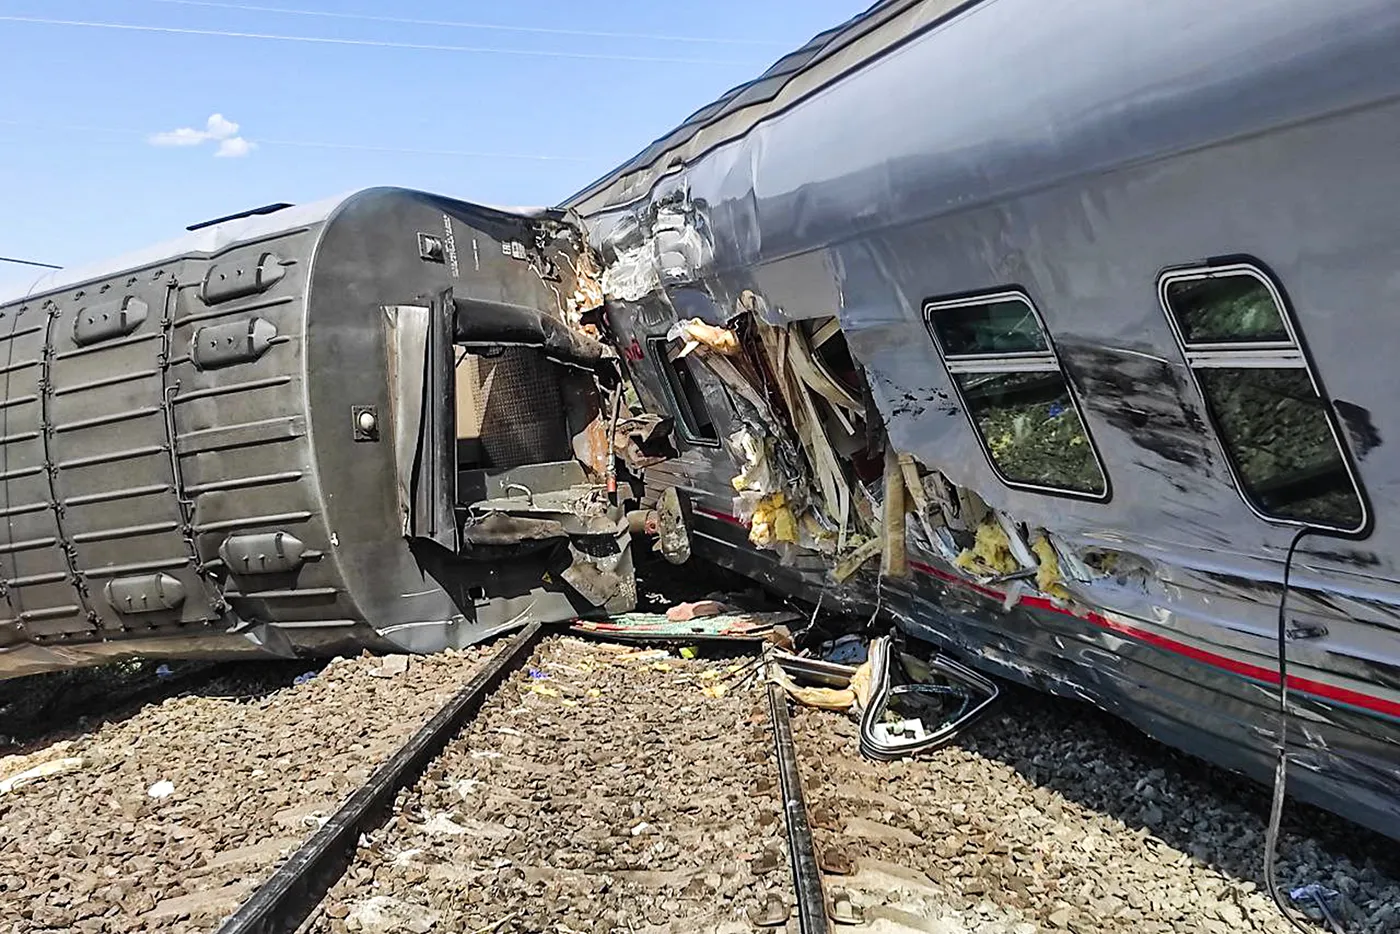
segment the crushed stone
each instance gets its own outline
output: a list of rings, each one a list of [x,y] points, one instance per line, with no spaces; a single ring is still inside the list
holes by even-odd
[[[846,874],[825,874],[826,888],[848,891],[871,930],[990,934],[1074,932],[1113,934],[1240,933],[1295,934],[1263,888],[1261,853],[1268,794],[1257,786],[1152,742],[1119,721],[1074,703],[1015,688],[1004,693],[996,709],[952,744],[916,760],[877,764],[859,757],[856,725],[842,713],[796,709],[793,729],[821,864],[840,866]],[[1400,931],[1400,890],[1393,846],[1354,828],[1339,833],[1367,839],[1331,848],[1308,832],[1335,831],[1344,822],[1290,801],[1278,874],[1284,891],[1315,880],[1346,895],[1345,929],[1351,934]]]
[[[511,676],[415,787],[399,794],[394,817],[359,849],[354,865],[323,903],[311,930],[325,934],[371,934],[392,904],[396,930],[526,932],[747,932],[777,909],[778,930],[796,930],[785,834],[765,693],[756,685],[733,693],[714,690],[737,661],[677,658],[662,652],[558,637],[542,644],[528,664]]]
[[[245,690],[229,697],[210,687],[127,712],[97,729],[0,759],[0,776],[41,766],[44,761],[81,760],[81,765],[21,783],[0,798],[0,931],[11,934],[63,931],[96,934],[156,931],[180,933],[209,931],[429,716],[466,683],[488,649],[415,658],[392,678],[370,676],[383,660],[369,657],[334,660],[314,677],[292,685],[280,680],[270,692]]]

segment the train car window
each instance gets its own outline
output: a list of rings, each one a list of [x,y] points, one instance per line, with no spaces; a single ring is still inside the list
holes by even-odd
[[[1030,306],[1021,299],[1005,299],[972,305],[955,306],[942,310],[932,320],[945,355],[951,356],[1024,353],[1043,353],[1048,350],[1040,327]]]
[[[1289,316],[1281,290],[1263,271],[1248,264],[1170,271],[1158,283],[1161,302],[1203,399],[1244,500],[1263,519],[1323,526],[1346,532],[1360,531],[1366,524],[1365,502],[1328,404],[1302,350],[1301,337]]]
[[[677,426],[683,440],[693,445],[718,446],[719,436],[705,399],[703,390],[697,381],[693,369],[697,364],[689,358],[678,358],[680,345],[663,337],[654,337],[647,340],[649,352],[659,371],[668,403],[677,418]]]
[[[1109,491],[1105,472],[1054,352],[1030,298],[1018,291],[925,303],[925,322],[942,356],[965,409],[994,470],[1008,486],[1083,498],[1106,499]]]

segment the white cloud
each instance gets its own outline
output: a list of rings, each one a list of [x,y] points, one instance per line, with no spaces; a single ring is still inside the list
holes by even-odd
[[[255,147],[253,143],[238,135],[239,125],[216,112],[207,119],[205,129],[185,127],[153,134],[147,139],[151,145],[166,147],[186,147],[199,146],[206,142],[218,142],[215,157],[237,158],[248,155]]]
[[[238,135],[222,140],[215,154],[216,157],[238,158],[247,156],[256,145]]]
[[[240,125],[227,120],[222,114],[216,113],[210,116],[207,121],[207,132],[212,139],[225,139],[236,136]]]
[[[204,132],[188,128],[181,128],[173,131],[163,132],[152,135],[149,140],[152,145],[159,146],[193,146],[201,144],[208,138]]]

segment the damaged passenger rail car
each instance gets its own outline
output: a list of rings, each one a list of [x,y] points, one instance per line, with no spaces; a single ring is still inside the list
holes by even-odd
[[[654,457],[642,470],[650,502],[679,493],[689,501],[693,553],[829,608],[884,609],[902,629],[983,672],[1100,705],[1166,742],[1267,782],[1279,747],[1279,674],[1286,669],[1292,794],[1400,838],[1400,458],[1387,442],[1400,436],[1389,348],[1396,343],[1400,217],[1383,197],[1400,182],[1399,6],[1372,0],[1341,8],[1308,0],[1128,4],[1091,0],[1046,11],[1033,0],[887,0],[781,60],[569,200],[602,264],[606,334],[626,362],[630,416],[673,419],[675,457]]]
[[[620,387],[617,355],[578,324],[602,299],[588,253],[560,211],[508,212],[400,189],[374,189],[312,205],[267,209],[193,228],[184,238],[91,270],[56,273],[0,308],[6,364],[0,453],[6,523],[0,534],[0,675],[9,676],[130,656],[327,655],[361,650],[429,651],[469,644],[530,621],[557,621],[629,610],[635,602],[627,515],[610,488],[611,462],[602,444]]]

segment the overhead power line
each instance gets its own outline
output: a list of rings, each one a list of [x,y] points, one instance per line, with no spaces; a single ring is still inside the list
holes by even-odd
[[[366,47],[477,54],[488,54],[598,61],[710,65],[748,65],[752,63],[738,61],[560,51],[464,46],[401,42],[382,40],[300,36],[220,30],[145,25],[78,20],[69,20],[6,15],[0,17],[0,21],[32,24],[180,35],[193,35],[359,47]]]
[[[251,143],[261,146],[276,146],[400,154],[405,155],[422,155],[507,160],[557,162],[586,162],[591,161],[580,156],[465,150],[394,147],[320,141],[271,139],[255,137],[244,137]],[[149,137],[153,134],[149,131],[121,128],[71,124],[30,123],[0,118],[0,126],[8,126],[31,131],[50,131]]]
[[[514,160],[580,162],[591,161],[581,157],[552,155],[484,152],[478,151],[405,148],[294,140],[264,139],[250,136],[248,141],[261,145],[327,149],[401,154],[446,156]]]
[[[0,262],[21,265],[53,269],[62,269],[63,267],[58,265],[29,260],[0,256]]]
[[[410,18],[379,15],[274,7],[207,0],[146,0],[152,3],[333,19],[367,21],[391,24],[425,26],[592,38],[628,39],[648,41],[761,46],[787,46],[783,41],[742,38],[682,36],[498,24],[477,22]]]

